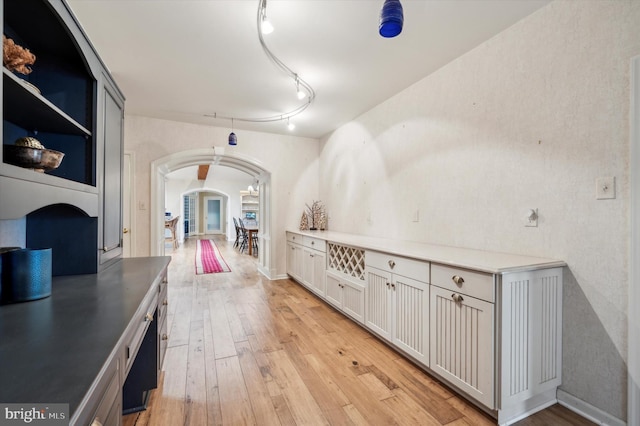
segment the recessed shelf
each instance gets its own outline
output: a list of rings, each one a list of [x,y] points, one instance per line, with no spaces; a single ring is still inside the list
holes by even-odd
[[[4,119],[30,131],[45,132],[85,136],[91,136],[91,132],[74,120],[44,97],[26,86],[20,79],[7,69],[3,67],[3,107]]]

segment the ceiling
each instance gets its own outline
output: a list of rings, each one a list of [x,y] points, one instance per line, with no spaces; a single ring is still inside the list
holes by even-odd
[[[294,81],[275,66],[261,48],[257,31],[258,0],[67,0],[71,7],[125,95],[127,113],[185,122],[231,127],[232,120],[209,117],[213,115],[238,118],[233,123],[234,131],[249,130],[318,138],[346,123],[475,47],[546,4],[550,0],[402,0],[404,11],[404,29],[398,37],[386,39],[378,35],[377,29],[382,0],[268,0],[267,15],[276,31],[264,37],[266,46],[287,66],[313,87],[316,94],[314,102],[302,113],[291,119],[297,126],[293,131],[287,130],[286,122],[248,123],[238,119],[277,116],[297,108],[305,102],[297,100]]]

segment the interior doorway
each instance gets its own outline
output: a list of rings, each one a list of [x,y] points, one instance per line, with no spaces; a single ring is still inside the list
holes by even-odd
[[[216,165],[233,168],[244,172],[253,177],[258,182],[260,197],[259,216],[261,220],[260,230],[258,234],[258,243],[259,247],[257,263],[258,271],[270,279],[276,277],[276,264],[271,254],[275,252],[271,235],[271,199],[270,195],[271,173],[256,159],[230,150],[226,151],[226,147],[213,147],[213,148],[182,151],[156,160],[151,163],[151,201],[150,205],[151,221],[151,256],[164,256],[164,218],[165,196],[165,178],[168,173],[185,167],[197,165]]]
[[[205,214],[205,234],[221,234],[222,232],[223,215],[222,208],[222,197],[218,196],[206,196],[204,200]]]

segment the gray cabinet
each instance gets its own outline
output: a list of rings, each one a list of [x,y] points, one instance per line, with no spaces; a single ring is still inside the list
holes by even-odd
[[[102,239],[99,243],[101,248],[100,253],[100,261],[101,265],[115,258],[119,258],[122,253],[122,170],[123,148],[123,100],[117,95],[117,91],[107,83],[103,89],[103,99],[104,103],[103,114],[104,136],[102,165],[103,169],[101,187],[101,221],[100,230]]]
[[[0,219],[23,219],[27,221],[26,247],[52,247],[54,275],[69,275],[98,272],[121,256],[122,241],[121,195],[124,98],[64,0],[2,0],[3,33],[18,45],[30,50],[36,57],[31,73],[23,74],[16,70],[3,67],[1,84],[3,129],[0,157]],[[34,137],[47,149],[61,152],[65,155],[57,168],[19,164],[12,156],[16,140],[25,137]],[[32,238],[30,230],[39,228],[50,231]]]

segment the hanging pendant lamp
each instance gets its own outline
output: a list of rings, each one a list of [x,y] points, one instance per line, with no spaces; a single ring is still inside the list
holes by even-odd
[[[235,133],[233,131],[233,117],[232,119],[232,131],[229,135],[228,140],[228,144],[232,146],[236,146],[237,144],[237,137]]]
[[[385,0],[380,14],[379,29],[379,33],[382,37],[389,38],[395,37],[401,33],[403,26],[403,9],[399,0]]]

